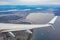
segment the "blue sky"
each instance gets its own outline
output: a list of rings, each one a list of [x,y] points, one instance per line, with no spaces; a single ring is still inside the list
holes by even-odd
[[[25,5],[23,4],[28,5],[34,5],[38,4],[36,5],[45,4],[60,4],[60,0],[0,0],[0,4],[20,4],[21,6],[21,4]]]

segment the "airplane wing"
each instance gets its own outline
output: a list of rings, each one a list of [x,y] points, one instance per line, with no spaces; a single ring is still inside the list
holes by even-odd
[[[46,27],[51,26],[48,24],[40,24],[42,25],[36,24],[31,24],[33,25],[29,24],[25,25],[27,24],[10,24],[4,23],[0,23],[0,32],[4,32],[15,31],[22,30],[26,30],[35,28]]]
[[[53,30],[54,28],[52,24],[54,24],[57,18],[57,17],[56,15],[53,19],[46,24],[14,24],[4,23],[0,23],[0,32],[4,32],[15,31],[22,30],[26,30],[36,28],[45,27],[52,26]]]
[[[29,29],[39,28],[44,27],[48,27],[49,26],[53,28],[54,30],[55,28],[54,29],[53,25],[55,22],[58,16],[55,16],[53,19],[46,24],[14,24],[4,23],[0,23],[0,32],[8,32],[11,36],[15,37],[15,35],[10,31],[18,31],[25,30],[29,33],[32,33]]]

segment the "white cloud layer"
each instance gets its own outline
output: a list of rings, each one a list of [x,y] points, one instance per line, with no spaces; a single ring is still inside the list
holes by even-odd
[[[0,0],[0,4],[25,4],[29,5],[36,4],[40,5],[41,4],[60,4],[60,0]]]
[[[0,1],[0,5],[8,4],[12,4],[10,2],[6,2]]]

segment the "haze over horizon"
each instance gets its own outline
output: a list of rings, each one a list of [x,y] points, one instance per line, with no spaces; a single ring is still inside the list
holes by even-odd
[[[23,5],[36,5],[47,4],[51,4],[55,5],[56,4],[60,4],[60,0],[0,0],[0,5],[7,5],[5,4],[13,5],[11,4],[18,5],[16,4]]]

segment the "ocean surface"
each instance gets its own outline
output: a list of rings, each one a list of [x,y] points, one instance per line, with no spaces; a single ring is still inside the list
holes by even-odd
[[[53,27],[56,29],[54,30],[50,27],[42,28],[34,29],[33,38],[33,40],[60,40],[60,16],[59,16],[56,21]]]
[[[23,24],[24,23],[24,19],[25,19],[28,14],[29,16],[29,14],[34,12],[35,14],[35,12],[38,13],[36,12],[46,13],[46,12],[50,14],[47,16],[46,15],[39,18],[43,18],[45,19],[40,22],[43,23],[48,23],[48,21],[49,21],[55,16],[59,16],[56,21],[54,25],[55,29],[54,31],[53,29],[49,27],[45,28],[34,29],[33,38],[33,40],[60,40],[60,5],[0,5],[0,23],[17,23],[21,24],[22,23]],[[50,15],[52,13],[55,15]],[[28,24],[30,24],[29,22]],[[49,17],[48,18],[48,16],[49,16]]]

